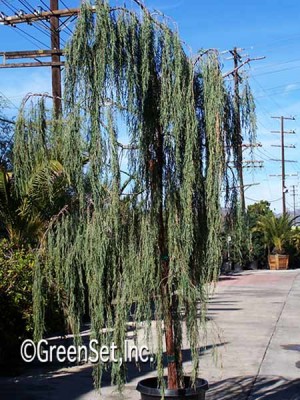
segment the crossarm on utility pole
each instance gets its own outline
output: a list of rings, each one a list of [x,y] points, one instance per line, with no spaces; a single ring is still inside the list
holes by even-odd
[[[230,75],[234,74],[241,68],[245,65],[253,61],[261,60],[267,58],[264,56],[260,57],[252,58],[248,58],[243,62],[239,65],[236,65],[234,69],[224,74],[223,77],[224,78],[228,77]]]

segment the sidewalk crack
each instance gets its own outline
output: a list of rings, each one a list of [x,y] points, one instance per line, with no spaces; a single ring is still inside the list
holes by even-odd
[[[274,326],[274,328],[270,337],[267,345],[265,350],[256,375],[251,385],[250,389],[246,398],[246,400],[250,400],[253,393],[253,390],[260,374],[261,369],[267,353],[274,336],[277,329],[278,324],[286,305],[287,301],[294,286],[294,284],[296,280],[300,275],[300,273],[298,273],[293,280],[290,288],[287,294],[279,314]]]

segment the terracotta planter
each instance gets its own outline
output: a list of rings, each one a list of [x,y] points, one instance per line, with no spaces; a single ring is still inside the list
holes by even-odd
[[[184,377],[185,383],[186,388],[177,390],[165,390],[165,394],[164,399],[167,400],[171,399],[190,400],[205,400],[205,394],[208,387],[208,381],[201,379],[197,379],[194,387],[190,387],[190,377]],[[161,391],[157,387],[157,378],[149,378],[143,380],[139,382],[137,386],[137,390],[141,393],[141,400],[161,400]]]
[[[269,255],[268,259],[270,270],[286,270],[288,269],[289,259],[289,255],[281,255],[275,254],[277,255]]]

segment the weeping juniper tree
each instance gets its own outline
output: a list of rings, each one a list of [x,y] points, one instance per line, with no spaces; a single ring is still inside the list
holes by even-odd
[[[34,297],[36,338],[42,337],[44,329],[44,305],[49,287],[54,288],[68,316],[70,326],[75,336],[79,333],[81,320],[87,301],[91,320],[91,334],[101,346],[113,342],[118,346],[118,358],[123,356],[129,313],[133,306],[136,326],[142,325],[150,335],[154,317],[157,340],[156,358],[159,382],[163,387],[163,347],[167,352],[168,388],[180,388],[183,384],[182,357],[182,333],[184,328],[190,346],[193,362],[192,379],[196,379],[199,363],[200,330],[205,321],[205,307],[209,283],[217,276],[221,255],[221,227],[220,192],[225,179],[229,148],[234,145],[231,96],[224,82],[216,52],[208,52],[194,60],[188,56],[177,33],[161,18],[156,19],[137,1],[140,11],[110,6],[107,2],[98,0],[92,13],[89,3],[83,4],[75,31],[66,51],[64,114],[60,120],[47,127],[47,118],[39,112],[35,114],[37,128],[32,132],[25,121],[17,134],[22,135],[24,146],[18,146],[16,184],[21,190],[31,170],[40,157],[57,159],[63,166],[69,185],[68,192],[73,200],[50,220],[40,245],[38,266],[35,275]],[[124,364],[112,363],[112,381],[121,387],[125,379]],[[95,368],[95,382],[100,385],[102,366],[100,362]],[[50,173],[48,190],[52,191]],[[125,131],[128,143],[123,142]]]

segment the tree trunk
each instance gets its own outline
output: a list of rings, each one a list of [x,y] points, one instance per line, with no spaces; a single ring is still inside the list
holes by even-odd
[[[168,368],[168,389],[179,389],[179,375],[180,367],[176,358],[176,353],[180,352],[180,349],[175,349],[175,345],[176,341],[174,337],[174,320],[175,310],[172,309],[174,304],[172,300],[174,294],[168,283],[169,271],[169,259],[168,250],[166,244],[166,222],[164,221],[163,208],[163,168],[164,164],[163,147],[163,133],[160,126],[157,131],[156,152],[156,164],[154,169],[153,186],[156,190],[156,196],[153,196],[158,200],[157,218],[159,229],[159,246],[161,258],[162,272],[161,292],[163,304],[164,323],[166,348]]]

